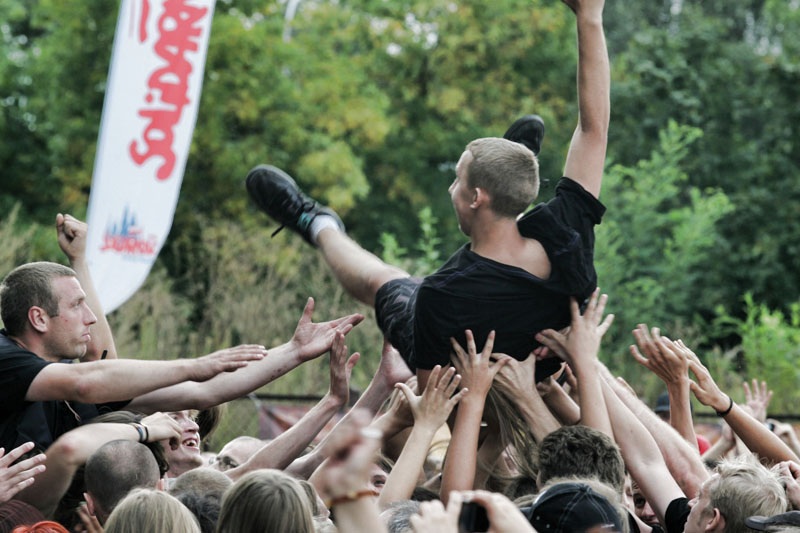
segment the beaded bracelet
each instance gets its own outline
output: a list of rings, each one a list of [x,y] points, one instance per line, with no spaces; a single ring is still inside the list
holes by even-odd
[[[327,499],[324,502],[326,507],[330,508],[336,505],[349,502],[354,501],[367,496],[377,497],[380,494],[374,490],[364,490],[360,491],[353,491],[340,496]]]
[[[730,403],[727,409],[723,412],[717,411],[715,410],[716,414],[720,417],[724,417],[728,415],[731,411],[734,404],[734,403],[731,397],[729,396]]]

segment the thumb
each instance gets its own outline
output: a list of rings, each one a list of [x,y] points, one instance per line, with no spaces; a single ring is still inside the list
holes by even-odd
[[[404,383],[399,382],[395,384],[395,388],[400,389],[405,396],[410,405],[412,404],[412,400],[416,398],[416,396],[412,390]]]

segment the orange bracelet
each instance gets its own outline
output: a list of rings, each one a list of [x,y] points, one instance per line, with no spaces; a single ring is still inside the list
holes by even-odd
[[[324,503],[326,507],[330,508],[336,505],[357,500],[361,498],[369,496],[376,497],[380,494],[374,490],[363,490],[361,491],[353,491],[337,497],[326,499]]]

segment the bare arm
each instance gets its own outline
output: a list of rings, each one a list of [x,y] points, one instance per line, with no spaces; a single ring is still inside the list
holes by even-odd
[[[496,375],[510,358],[504,355],[496,362],[491,362],[493,344],[495,335],[494,331],[490,332],[482,351],[477,352],[472,331],[466,330],[467,349],[466,353],[455,340],[451,340],[455,352],[454,363],[462,377],[461,386],[469,391],[462,399],[458,409],[443,471],[440,495],[442,501],[446,503],[452,491],[472,489],[476,475],[479,432],[486,397]]]
[[[696,378],[696,382],[691,382],[691,389],[699,401],[705,405],[713,408],[719,413],[725,413],[724,419],[750,450],[763,458],[774,462],[789,461],[800,462],[800,460],[786,444],[763,424],[751,416],[744,410],[733,402],[731,398],[721,391],[706,368],[702,364],[694,353],[689,350],[690,356],[689,368]]]
[[[420,396],[416,396],[410,388],[403,383],[397,385],[405,394],[414,416],[414,425],[410,435],[379,497],[379,507],[384,508],[394,501],[409,499],[417,482],[418,476],[423,467],[430,444],[436,432],[445,422],[453,408],[467,392],[463,389],[453,396],[461,377],[455,374],[455,369],[451,367],[444,371],[437,365],[431,373],[429,385]]]
[[[205,381],[223,372],[232,372],[247,365],[248,361],[261,359],[264,355],[263,347],[251,347],[239,351],[235,349],[224,350],[195,359],[182,359],[170,361],[145,361],[121,359],[72,364],[55,363],[46,366],[36,376],[29,387],[25,397],[25,401],[69,400],[85,403],[100,403],[124,400],[184,381]]]
[[[673,478],[687,497],[692,498],[698,494],[700,486],[708,477],[708,473],[700,457],[695,448],[690,446],[671,426],[662,420],[645,404],[629,390],[612,377],[605,367],[598,366],[609,386],[629,411],[633,413],[650,434],[656,443],[662,458]]]
[[[357,352],[348,358],[344,335],[341,331],[335,336],[331,350],[330,365],[330,388],[322,400],[289,429],[263,447],[243,464],[225,473],[235,481],[247,472],[263,468],[285,469],[303,451],[337,411],[347,405],[349,397],[349,383],[352,370],[360,356]]]
[[[546,345],[551,350],[569,363],[578,378],[578,388],[580,400],[581,423],[612,436],[612,432],[607,411],[604,403],[600,380],[596,367],[598,353],[601,339],[613,321],[614,315],[603,316],[608,295],[599,295],[599,287],[593,293],[583,315],[581,315],[577,302],[572,297],[570,303],[572,315],[570,330],[567,336],[550,329],[538,333],[536,339]]]
[[[595,197],[599,197],[605,160],[608,127],[610,118],[610,69],[602,23],[603,0],[562,0],[576,13],[578,40],[578,68],[577,77],[579,121],[571,141],[563,174],[578,182]]]
[[[666,511],[670,502],[677,498],[684,497],[684,494],[670,473],[655,441],[649,432],[639,420],[620,400],[607,382],[603,381],[603,392],[614,433],[615,440],[618,444],[626,466],[632,477],[636,482],[658,518],[663,525]]]
[[[501,369],[496,378],[496,387],[508,397],[517,407],[530,428],[536,442],[540,442],[550,433],[558,429],[561,425],[552,414],[537,390],[535,381],[536,355],[532,353],[523,361],[512,359]]]
[[[103,445],[113,440],[124,440],[139,441],[139,433],[133,425],[116,423],[98,423],[84,425],[68,432],[61,436],[46,450],[45,473],[39,475],[35,483],[20,493],[17,498],[30,504],[39,509],[46,516],[51,516],[62,497],[70,486],[77,469],[88,460],[89,456]],[[180,438],[181,432],[179,424],[167,415],[159,413],[142,420],[141,424],[148,428],[150,442],[173,438]]]
[[[90,327],[91,340],[87,347],[87,352],[80,360],[84,362],[101,359],[103,352],[107,351],[105,359],[117,359],[117,353],[111,330],[104,313],[91,277],[85,255],[87,230],[87,224],[70,215],[58,214],[56,218],[56,227],[59,245],[67,257],[86,295],[86,303],[97,318],[97,322]]]
[[[661,335],[659,328],[652,328],[652,334],[645,324],[639,324],[634,332],[635,339],[644,356],[633,344],[630,349],[634,359],[659,377],[666,385],[670,402],[670,424],[695,450],[699,450],[693,424],[690,405],[690,394],[688,370],[688,359],[681,354],[679,346]]]
[[[185,383],[161,389],[135,399],[129,408],[144,412],[152,412],[160,410],[176,411],[187,409],[205,409],[243,396],[271,382],[305,362],[321,355],[330,349],[335,335],[339,332],[346,334],[363,319],[363,315],[357,314],[350,315],[326,322],[316,323],[311,321],[314,305],[313,299],[309,298],[291,340],[285,344],[269,350],[267,357],[252,363],[245,370],[231,374],[222,374],[203,384]]]
[[[573,425],[580,422],[580,410],[578,404],[574,402],[564,388],[560,386],[552,375],[546,380],[537,384],[537,389],[542,398],[549,409],[563,425]],[[563,371],[568,372],[568,366]]]
[[[390,395],[396,383],[401,382],[411,377],[411,373],[399,353],[389,343],[385,342],[378,370],[365,391],[358,400],[354,406],[337,424],[312,452],[295,460],[286,470],[286,472],[299,477],[308,478],[332,452],[332,447],[336,442],[332,440],[340,427],[347,427],[356,413],[368,413],[373,417]]]

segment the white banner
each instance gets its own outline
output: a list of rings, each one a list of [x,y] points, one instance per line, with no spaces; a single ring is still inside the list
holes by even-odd
[[[111,312],[132,296],[145,280],[170,231],[197,114],[215,0],[122,0],[120,7],[102,116],[88,209],[87,257],[92,277],[105,312]]]

